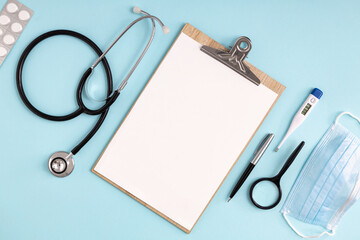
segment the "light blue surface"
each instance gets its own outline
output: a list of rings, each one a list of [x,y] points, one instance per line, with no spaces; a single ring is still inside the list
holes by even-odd
[[[267,211],[258,210],[250,203],[247,192],[250,183],[258,177],[275,175],[289,154],[302,139],[306,141],[305,147],[283,178],[282,187],[286,196],[308,155],[338,113],[344,109],[360,116],[360,83],[358,75],[360,63],[360,2],[323,0],[243,1],[234,0],[212,1],[147,1],[85,0],[69,1],[23,0],[24,4],[34,10],[35,14],[5,62],[0,68],[0,150],[0,239],[8,240],[15,239],[177,239],[211,240],[224,239],[298,239],[286,224],[279,212],[284,199],[275,209]],[[239,36],[246,35],[252,40],[253,48],[247,60],[286,86],[286,90],[254,138],[217,193],[189,236],[92,173],[91,168],[181,29],[187,21],[227,47]],[[171,33],[166,37],[158,30],[154,43],[122,94],[112,108],[102,128],[80,153],[75,156],[76,168],[71,176],[63,179],[54,178],[47,170],[47,158],[55,151],[72,149],[95,123],[97,117],[85,116],[66,122],[51,122],[37,117],[28,110],[19,98],[15,83],[15,68],[21,52],[30,41],[40,34],[50,30],[62,28],[78,31],[88,36],[104,49],[130,21],[138,17],[129,10],[136,4],[159,17],[171,28]],[[49,40],[31,54],[31,61],[26,64],[24,75],[24,85],[31,101],[41,109],[50,113],[62,114],[75,109],[75,90],[81,74],[94,60],[94,54],[83,44],[65,37]],[[114,78],[118,82],[134,60],[134,53],[150,33],[149,24],[144,22],[130,31],[128,36],[110,52],[108,58],[112,67]],[[304,124],[287,141],[278,154],[272,151],[283,136],[293,115],[315,86],[324,91],[324,96]],[[231,203],[225,203],[228,195],[239,176],[245,168],[257,144],[269,132],[273,132],[277,135],[270,148]],[[334,239],[359,239],[360,204],[358,202],[345,216]],[[348,120],[341,120],[359,133],[359,127]],[[100,68],[95,75],[95,80],[103,81]],[[0,7],[4,6],[5,0],[0,0]]]

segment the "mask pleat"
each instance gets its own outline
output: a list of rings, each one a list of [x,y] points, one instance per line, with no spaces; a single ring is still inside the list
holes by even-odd
[[[324,135],[312,152],[298,176],[281,210],[284,216],[288,215],[300,221],[311,224],[320,226],[324,228],[326,233],[330,235],[334,233],[335,229],[343,215],[360,196],[360,140],[349,130],[338,123],[338,119],[345,114],[350,113],[342,113]],[[301,236],[308,236],[298,233],[293,225],[288,224]]]
[[[350,192],[350,189],[344,189],[347,179],[344,178],[344,173],[348,172],[347,169],[352,168],[352,163],[350,160],[353,155],[358,148],[359,144],[358,139],[352,136],[353,140],[351,144],[343,155],[338,161],[336,165],[332,170],[332,171],[323,187],[322,191],[319,193],[318,198],[309,213],[308,218],[313,219],[312,222],[318,225],[321,223],[327,223],[331,217],[327,215],[333,214],[346,200],[346,197],[338,198],[340,191]],[[334,207],[335,200],[337,203]],[[328,226],[326,224],[324,227]]]
[[[304,191],[304,185],[306,189],[306,186],[310,183],[308,183],[311,178],[317,174],[314,170],[317,163],[316,161],[307,161],[302,170],[297,178],[295,183],[291,191],[288,196],[284,207],[293,205],[293,201],[299,201],[299,196],[301,200],[305,194],[307,197],[310,193],[311,189],[307,189],[310,191]],[[322,141],[318,143],[318,147],[313,150],[309,159],[315,159],[319,157],[319,155],[323,154],[323,149],[328,145],[329,141],[335,141],[333,140],[337,135],[337,128],[331,126],[327,131],[323,137]],[[342,140],[344,139],[338,139],[338,145]],[[299,217],[297,214],[292,217]],[[291,214],[295,214],[293,213],[287,212]],[[291,208],[286,208],[289,209]]]
[[[327,192],[329,187],[335,180],[336,176],[338,173],[337,169],[341,168],[345,161],[344,157],[348,151],[353,140],[349,137],[346,138],[337,149],[337,150],[332,156],[325,166],[323,168],[313,188],[311,193],[308,197],[300,214],[303,219],[307,222],[311,223],[316,213],[320,207]]]

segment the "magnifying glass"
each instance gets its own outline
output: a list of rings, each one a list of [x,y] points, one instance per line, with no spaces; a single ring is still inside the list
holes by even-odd
[[[272,177],[261,178],[257,180],[251,185],[249,194],[252,202],[255,206],[261,209],[266,210],[271,209],[278,205],[281,200],[282,196],[282,192],[280,184],[280,181],[282,177],[287,170],[293,162],[303,147],[305,143],[306,142],[302,141],[295,150],[294,150],[285,163],[282,168],[276,176]],[[269,182],[275,185],[277,189],[278,193],[278,196],[275,202],[269,205],[265,206],[262,205],[255,201],[253,193],[254,189],[259,183],[263,183],[264,182]]]

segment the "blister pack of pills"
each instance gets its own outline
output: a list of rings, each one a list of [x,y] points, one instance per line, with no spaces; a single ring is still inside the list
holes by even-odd
[[[4,7],[0,13],[0,67],[13,46],[23,31],[33,14],[33,11],[27,7],[15,0],[8,0]]]

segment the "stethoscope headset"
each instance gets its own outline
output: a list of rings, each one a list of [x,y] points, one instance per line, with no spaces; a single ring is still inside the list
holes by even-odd
[[[91,40],[80,33],[68,30],[58,30],[46,32],[35,39],[26,47],[19,60],[16,75],[16,82],[19,94],[26,107],[35,114],[42,118],[53,121],[66,121],[74,118],[83,113],[90,115],[100,115],[99,119],[91,130],[79,144],[73,148],[71,152],[58,151],[51,155],[48,161],[48,168],[53,175],[59,177],[64,177],[69,175],[74,169],[74,161],[73,156],[78,153],[95,134],[99,129],[103,123],[106,117],[110,107],[116,100],[126,85],[130,77],[144,56],[151,44],[155,34],[155,20],[161,25],[162,29],[165,34],[169,33],[169,28],[164,25],[161,20],[154,16],[153,16],[137,7],[133,7],[133,12],[142,14],[145,16],[140,17],[129,24],[125,29],[110,45],[104,52]],[[24,65],[28,56],[35,46],[44,40],[58,35],[64,35],[74,37],[82,41],[91,47],[99,57],[98,58],[89,69],[87,69],[81,78],[76,91],[76,98],[78,106],[78,109],[71,113],[61,116],[50,115],[40,111],[36,107],[31,104],[26,95],[23,87],[22,78],[22,74]],[[152,32],[149,40],[143,51],[118,88],[113,92],[113,82],[111,70],[108,62],[105,56],[108,52],[125,33],[134,25],[144,19],[150,19],[152,23]],[[104,104],[96,110],[89,109],[83,102],[83,90],[87,81],[95,68],[100,62],[101,62],[105,70],[107,85],[107,97]]]

